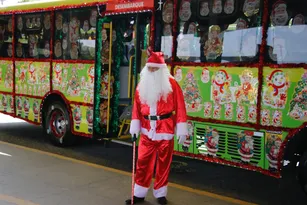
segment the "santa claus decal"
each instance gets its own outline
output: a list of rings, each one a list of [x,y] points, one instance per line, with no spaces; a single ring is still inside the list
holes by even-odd
[[[277,1],[273,6],[271,14],[271,21],[274,27],[275,26],[283,26],[287,24],[289,16],[287,10],[287,4],[283,1]]]
[[[277,171],[278,159],[279,153],[282,143],[282,138],[281,140],[282,135],[277,133],[266,133],[267,137],[266,152],[266,159],[268,160],[269,164],[269,170],[273,172]]]
[[[241,157],[241,161],[244,163],[249,163],[254,155],[254,141],[253,137],[254,133],[251,131],[245,131],[243,132],[239,132],[238,135],[238,152]]]

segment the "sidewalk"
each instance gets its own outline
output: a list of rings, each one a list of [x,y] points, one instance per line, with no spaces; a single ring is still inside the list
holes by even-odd
[[[29,205],[119,205],[124,204],[125,199],[130,198],[131,188],[131,178],[128,173],[118,170],[103,167],[99,165],[91,164],[53,154],[21,147],[0,142],[0,205],[18,204]],[[171,185],[169,188],[168,199],[170,205],[202,205],[206,204],[211,205],[244,204],[249,204],[241,201],[219,198],[213,194],[209,197],[210,194],[204,194],[200,191],[191,192],[183,189],[180,185]],[[143,205],[153,205],[157,204],[152,194],[152,189],[148,194],[147,200]]]

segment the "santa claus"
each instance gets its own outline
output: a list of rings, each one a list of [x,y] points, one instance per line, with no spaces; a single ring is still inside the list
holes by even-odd
[[[131,136],[137,136],[141,133],[138,151],[138,157],[134,190],[134,204],[143,202],[146,196],[151,183],[155,162],[156,164],[156,173],[153,193],[159,204],[167,204],[166,196],[167,194],[168,176],[172,159],[174,144],[174,134],[178,137],[179,141],[178,143],[182,145],[185,141],[188,134],[186,109],[182,91],[180,87],[169,71],[165,63],[163,53],[159,52],[151,52],[147,62],[141,73],[141,78],[136,90],[135,95],[130,130]],[[128,199],[125,204],[131,204],[131,199]]]

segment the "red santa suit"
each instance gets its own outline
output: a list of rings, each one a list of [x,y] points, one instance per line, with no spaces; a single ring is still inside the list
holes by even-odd
[[[186,109],[184,99],[181,88],[173,77],[169,73],[169,80],[171,89],[166,98],[161,98],[153,105],[149,106],[141,100],[141,93],[138,86],[135,93],[130,130],[131,135],[141,133],[138,151],[138,158],[136,172],[134,195],[139,198],[145,198],[151,183],[155,162],[156,164],[156,173],[153,194],[158,199],[167,195],[167,191],[168,177],[170,170],[174,146],[174,135],[178,136],[180,145],[184,143],[184,139],[188,134]],[[150,67],[154,67],[162,69],[168,69],[164,61],[163,53],[157,52],[153,52],[149,58],[145,68]],[[149,87],[148,92],[151,92]]]

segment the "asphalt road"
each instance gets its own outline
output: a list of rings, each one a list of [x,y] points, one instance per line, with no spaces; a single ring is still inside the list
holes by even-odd
[[[292,172],[286,172],[285,178],[277,179],[266,176],[259,173],[226,166],[218,165],[201,161],[184,158],[175,156],[173,160],[173,168],[170,175],[170,182],[179,184],[234,198],[258,204],[282,205],[286,204],[295,205],[307,204],[307,197],[301,192],[294,175]],[[48,139],[44,134],[41,127],[36,126],[23,122],[16,121],[12,123],[2,123],[11,121],[0,115],[0,140],[2,141],[24,146],[65,156],[122,170],[129,172],[132,168],[132,147],[111,143],[106,147],[102,144],[95,141],[82,139],[75,147],[63,148],[56,147],[50,144]]]

